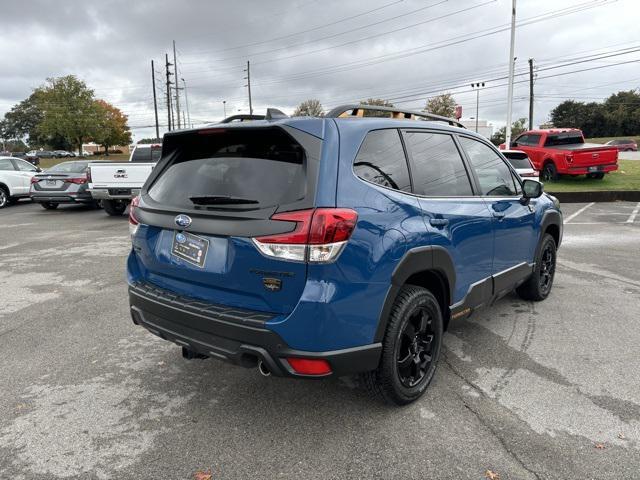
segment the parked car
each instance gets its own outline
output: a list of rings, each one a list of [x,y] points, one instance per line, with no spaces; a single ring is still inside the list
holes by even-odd
[[[91,163],[89,170],[89,190],[94,199],[101,201],[106,213],[113,216],[118,216],[122,215],[133,198],[138,195],[142,186],[150,174],[160,156],[163,145],[157,144],[136,145],[130,156],[129,164],[122,162],[109,162]]]
[[[17,202],[21,198],[27,198],[29,194],[30,181],[33,176],[40,171],[39,168],[23,160],[12,157],[0,157],[0,209]]]
[[[541,178],[546,181],[557,180],[560,174],[576,175],[585,174],[588,178],[603,179],[605,174],[618,169],[618,151],[613,147],[596,144],[586,144],[581,130],[566,128],[564,129],[544,129],[527,131],[518,136],[511,144],[511,148],[523,151],[528,155],[535,169],[541,172]],[[503,151],[507,147],[503,144],[499,146]]]
[[[87,169],[90,162],[86,160],[74,160],[60,163],[32,177],[31,181],[30,196],[33,202],[39,203],[44,208],[48,210],[56,209],[62,203],[88,204],[98,208],[98,202],[93,198],[88,190]]]
[[[616,147],[619,152],[625,152],[638,151],[637,142],[632,139],[616,139],[605,143],[604,145]]]
[[[75,154],[71,152],[64,150],[56,150],[52,152],[52,153],[55,158],[62,158],[75,157]]]
[[[33,165],[38,166],[39,166],[40,162],[40,158],[34,155],[30,155],[25,152],[13,152],[10,156],[21,159],[27,161]]]
[[[503,150],[502,153],[521,178],[539,178],[539,172],[534,168],[532,163],[528,156],[525,152],[517,150]]]
[[[31,150],[26,154],[32,156],[36,156],[40,158],[55,158],[55,154],[51,151],[45,150]]]
[[[129,220],[133,247],[126,263],[132,321],[164,339],[177,343],[186,358],[211,357],[258,369],[264,375],[311,378],[357,374],[368,389],[391,403],[406,404],[420,398],[434,374],[442,346],[443,332],[450,324],[515,289],[526,300],[544,300],[552,290],[556,253],[562,237],[562,217],[557,200],[543,192],[540,181],[520,178],[496,148],[481,136],[459,127],[456,121],[425,113],[370,106],[348,105],[334,109],[322,118],[289,118],[280,112],[268,111],[266,120],[225,124],[168,133],[164,138],[162,159],[131,205]],[[361,117],[365,110],[394,117]],[[425,118],[430,121],[412,121],[407,118]]]

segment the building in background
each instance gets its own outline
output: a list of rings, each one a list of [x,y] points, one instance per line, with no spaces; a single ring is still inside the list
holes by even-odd
[[[478,133],[488,139],[490,139],[494,132],[494,126],[486,120],[478,120]],[[475,131],[476,125],[476,119],[462,119],[458,121],[460,121],[466,128],[470,130]]]

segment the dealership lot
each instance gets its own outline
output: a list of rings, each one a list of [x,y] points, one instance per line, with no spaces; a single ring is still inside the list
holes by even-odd
[[[183,361],[178,348],[133,325],[129,317],[124,266],[129,244],[126,218],[109,217],[102,212],[74,206],[47,211],[25,202],[0,212],[0,478],[134,478],[191,479],[199,471],[211,471],[213,478],[485,478],[488,469],[502,478],[635,478],[640,470],[640,314],[640,204],[621,202],[608,204],[572,204],[563,206],[566,224],[554,289],[548,301],[532,304],[511,295],[469,319],[451,324],[439,370],[426,396],[406,408],[392,408],[370,400],[347,380],[305,381],[261,377],[258,372],[213,361]]]

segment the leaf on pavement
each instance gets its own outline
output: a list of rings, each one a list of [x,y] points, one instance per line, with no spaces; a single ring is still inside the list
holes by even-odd
[[[206,470],[208,471],[197,471],[194,475],[194,480],[212,480],[212,475],[211,470]]]
[[[604,444],[600,443],[596,443],[595,446],[596,449],[600,449],[602,450],[606,448]]]
[[[485,475],[486,478],[490,480],[500,480],[500,476],[498,473],[494,472],[491,470],[486,470]]]

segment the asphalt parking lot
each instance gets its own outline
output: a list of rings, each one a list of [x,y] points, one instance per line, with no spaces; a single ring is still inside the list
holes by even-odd
[[[533,304],[511,295],[466,321],[454,322],[446,336],[444,357],[429,392],[421,400],[405,408],[392,408],[371,400],[345,380],[303,381],[261,377],[257,372],[212,361],[183,361],[178,348],[133,325],[129,317],[124,267],[129,244],[126,218],[112,218],[99,211],[71,206],[48,212],[33,204],[23,203],[0,212],[0,479],[194,479],[197,473],[210,471],[213,479],[260,478],[333,479],[356,478],[483,479],[492,471],[503,479],[640,479],[640,203],[572,204],[563,206],[566,224],[553,293],[547,301]]]

